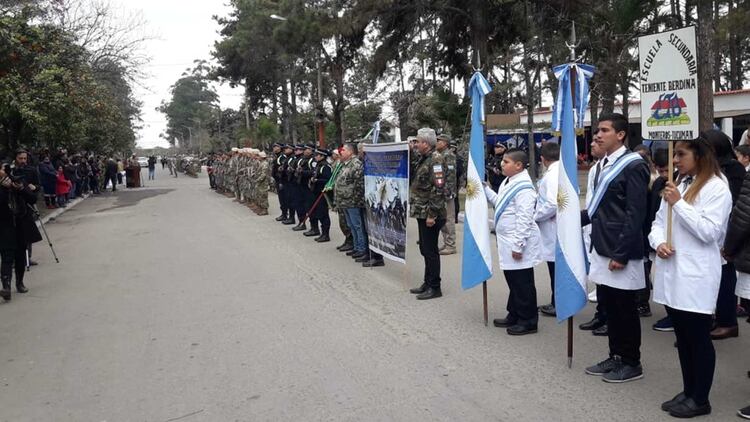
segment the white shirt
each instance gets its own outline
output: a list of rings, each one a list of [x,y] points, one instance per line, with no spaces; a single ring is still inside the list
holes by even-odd
[[[722,260],[720,251],[726,231],[732,206],[732,198],[726,182],[718,177],[713,177],[703,187],[692,205],[681,199],[673,206],[673,217],[672,242],[675,253],[671,258],[663,259],[657,256],[655,262],[654,301],[679,310],[705,314],[714,313],[720,284]],[[654,249],[666,242],[667,212],[667,203],[663,199],[649,235],[650,244]],[[683,195],[687,189],[687,184],[681,183],[677,187]]]
[[[557,200],[557,194],[559,182],[558,178],[559,174],[559,161],[551,163],[538,185],[538,193],[534,218],[539,228],[541,239],[541,245],[540,256],[543,261],[551,262],[555,262],[555,254],[557,233],[556,224]]]
[[[735,294],[739,297],[747,299],[750,299],[750,273],[737,272],[737,282],[736,287]]]
[[[499,267],[504,270],[508,270],[532,268],[541,262],[539,254],[540,235],[539,230],[534,220],[534,210],[536,202],[536,192],[532,189],[526,189],[516,194],[499,219],[495,228],[499,261]],[[520,173],[504,180],[496,193],[490,187],[485,187],[485,193],[488,200],[494,205],[498,197],[503,195],[514,183],[524,180],[531,183],[529,173],[525,170]],[[513,259],[512,255],[513,251],[522,253],[522,259],[518,260]]]

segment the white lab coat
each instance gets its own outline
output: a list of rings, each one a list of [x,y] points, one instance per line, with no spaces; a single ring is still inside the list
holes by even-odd
[[[722,268],[722,260],[720,250],[725,236],[732,205],[732,198],[726,182],[718,177],[713,177],[702,188],[692,205],[682,199],[673,205],[673,221],[672,242],[675,253],[671,258],[663,259],[657,256],[655,260],[655,277],[653,293],[654,301],[675,309],[704,314],[712,314],[715,309],[720,283]],[[667,203],[663,199],[649,235],[650,245],[655,249],[666,241],[667,215]],[[684,183],[677,187],[683,195],[687,187]]]
[[[534,219],[539,228],[541,240],[540,258],[544,261],[551,262],[555,262],[555,254],[557,234],[556,223],[558,181],[559,169],[559,160],[550,164],[547,171],[539,182],[536,208]]]
[[[499,261],[499,267],[504,270],[510,270],[532,268],[541,262],[540,255],[540,236],[538,227],[534,220],[534,210],[536,202],[536,192],[532,189],[527,189],[518,193],[509,204],[501,216],[495,228]],[[504,180],[496,193],[489,187],[485,186],[485,193],[488,200],[494,205],[498,197],[502,195],[513,183],[522,180],[531,181],[528,172],[525,170],[520,173]],[[513,251],[522,253],[522,259],[518,260],[513,259],[512,255]]]

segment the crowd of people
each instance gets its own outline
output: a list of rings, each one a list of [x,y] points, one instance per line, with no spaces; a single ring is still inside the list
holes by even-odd
[[[24,275],[29,268],[38,264],[32,258],[33,244],[42,240],[37,224],[41,199],[47,209],[66,208],[73,199],[89,195],[98,195],[108,189],[116,191],[118,185],[126,184],[130,187],[140,187],[140,165],[135,156],[125,160],[111,156],[103,156],[88,152],[70,153],[63,148],[53,152],[43,150],[33,153],[20,148],[5,162],[0,165],[0,255],[2,260],[0,274],[2,281],[0,296],[6,301],[11,300],[11,287],[14,273],[17,293],[27,293],[28,289],[24,282]]]
[[[711,413],[709,394],[713,382],[716,354],[712,342],[739,336],[739,317],[747,317],[750,301],[750,145],[733,146],[732,139],[717,129],[705,131],[697,139],[676,142],[674,157],[669,157],[666,149],[651,150],[641,145],[632,151],[627,148],[629,123],[621,114],[601,116],[590,150],[596,161],[589,173],[581,224],[589,260],[590,300],[597,303],[594,317],[578,327],[609,339],[609,356],[584,371],[612,384],[642,379],[640,318],[651,316],[651,301],[664,306],[667,316],[653,324],[653,330],[674,332],[682,372],[683,390],[661,406],[673,417],[687,418]],[[211,187],[266,215],[268,183],[277,191],[281,213],[275,220],[322,242],[330,241],[329,206],[336,211],[345,242],[336,248],[366,267],[384,266],[383,257],[369,249],[364,204],[363,152],[355,142],[331,151],[310,145],[275,144],[269,158],[259,150],[239,149],[212,159]],[[555,316],[555,255],[559,145],[545,142],[539,150],[545,173],[536,184],[528,174],[529,158],[525,151],[496,144],[487,163],[484,194],[494,209],[493,230],[497,238],[498,262],[509,288],[506,316],[492,321],[511,335],[526,335],[538,332],[538,315]],[[419,249],[424,261],[423,284],[410,290],[420,301],[442,297],[440,255],[456,253],[454,225],[457,221],[458,191],[465,172],[452,150],[450,138],[425,127],[411,138],[409,215],[417,220]],[[533,268],[543,263],[548,267],[553,295],[548,303],[538,307]],[[739,415],[750,419],[750,406],[739,410]],[[669,181],[669,159],[674,163],[673,181]],[[439,241],[441,230],[445,232],[442,248]],[[671,211],[671,238],[667,228]]]

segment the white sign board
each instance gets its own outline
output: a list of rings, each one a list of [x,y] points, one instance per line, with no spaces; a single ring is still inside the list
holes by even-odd
[[[671,141],[695,139],[699,133],[697,59],[695,27],[691,26],[677,30],[639,37],[639,56],[640,72],[638,80],[641,94],[641,112],[642,138],[650,140],[664,140]]]

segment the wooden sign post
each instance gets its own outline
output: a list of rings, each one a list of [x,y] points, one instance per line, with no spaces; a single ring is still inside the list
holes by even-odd
[[[697,75],[698,61],[696,45],[696,28],[692,26],[675,30],[646,36],[639,38],[639,62],[640,66],[639,81],[641,100],[641,133],[644,140],[668,142],[669,160],[669,181],[674,182],[673,155],[674,142],[682,140],[691,140],[697,138],[699,134],[698,79]],[[672,247],[672,207],[668,206],[667,245]]]

